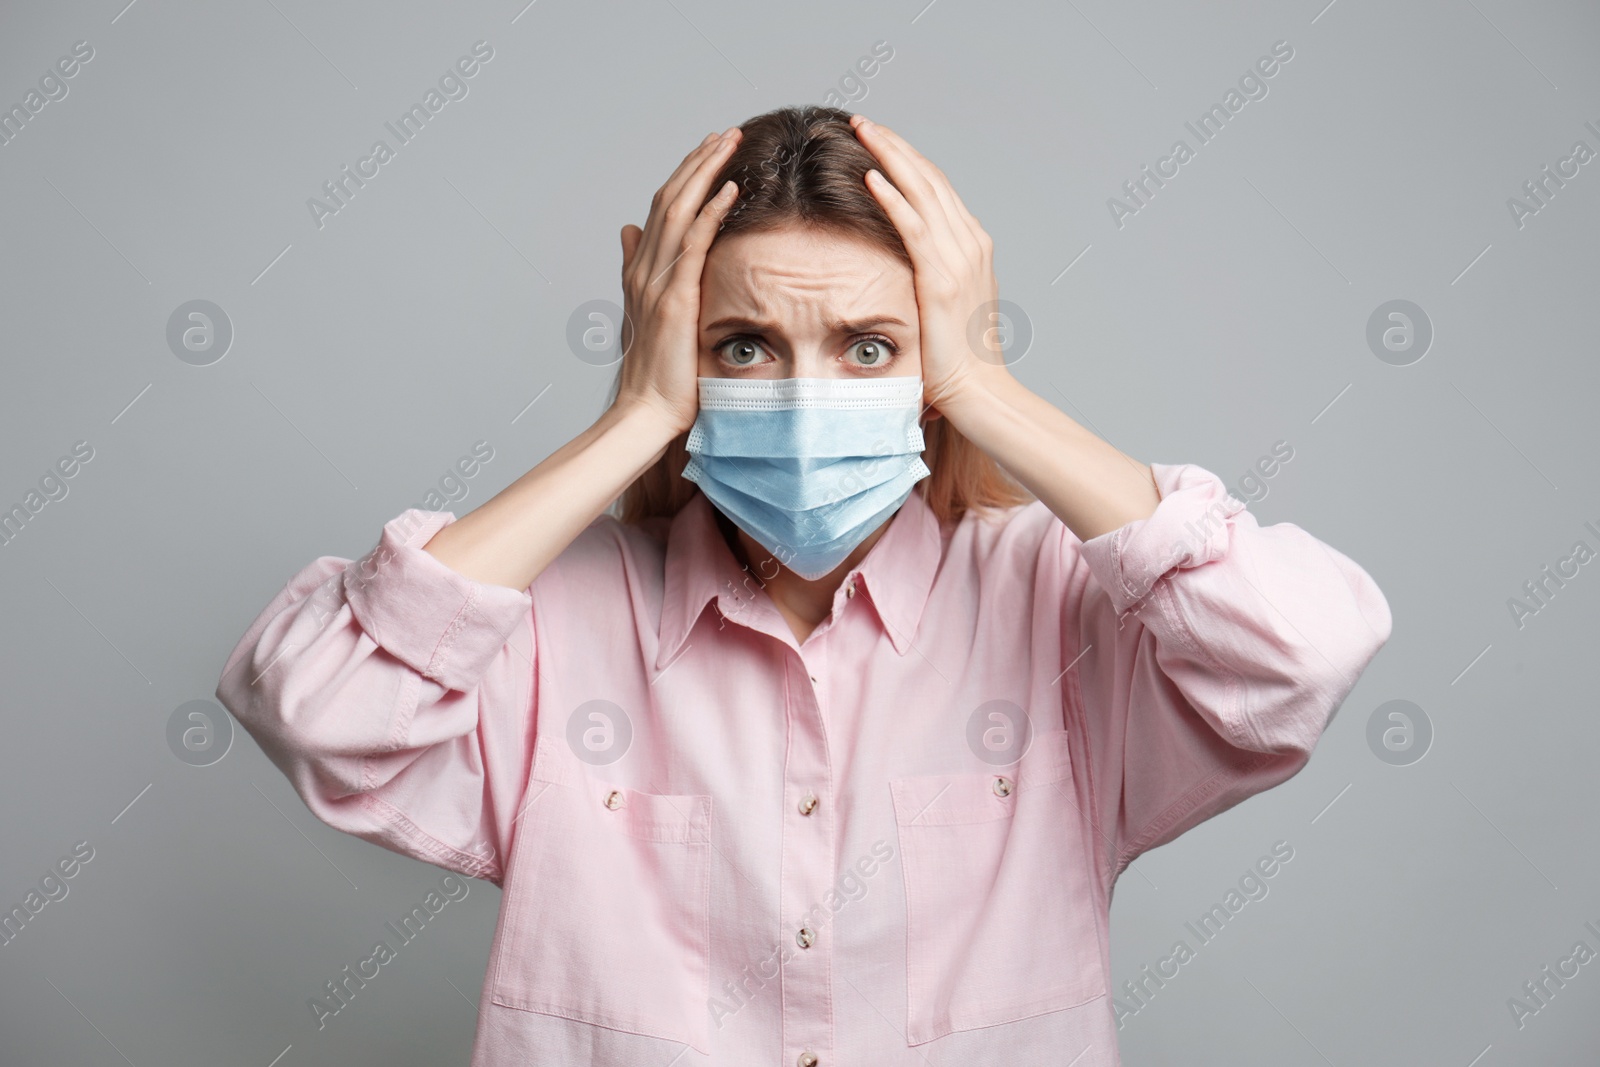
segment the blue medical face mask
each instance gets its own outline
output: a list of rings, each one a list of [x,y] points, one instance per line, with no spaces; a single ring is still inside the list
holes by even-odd
[[[918,419],[923,406],[921,377],[894,376],[868,378],[698,379],[699,412],[686,441],[690,459],[683,476],[699,485],[710,501],[785,566],[810,581],[830,573],[907,499],[915,483],[932,472],[920,457],[925,444]]]

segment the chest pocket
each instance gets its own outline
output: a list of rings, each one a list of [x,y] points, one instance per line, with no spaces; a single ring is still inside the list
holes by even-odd
[[[711,839],[711,796],[652,794],[602,782],[556,737],[539,737],[503,902],[504,918],[493,962],[492,999],[498,1005],[582,1021],[617,1030],[682,1042],[709,1056],[709,970]]]
[[[981,772],[901,778],[890,782],[900,844],[907,913],[907,1040],[912,1046],[960,1031],[1012,1022],[1085,1003],[1108,991],[1100,956],[1090,849],[1085,847],[1086,819],[1079,813],[1065,731],[1040,732],[1017,764]]]

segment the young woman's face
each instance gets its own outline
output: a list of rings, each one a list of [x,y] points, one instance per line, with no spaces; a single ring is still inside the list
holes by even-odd
[[[704,377],[753,378],[860,378],[884,375],[917,377],[920,373],[918,317],[911,269],[895,256],[866,241],[838,232],[795,229],[740,233],[718,240],[707,255],[701,286],[699,374]]]

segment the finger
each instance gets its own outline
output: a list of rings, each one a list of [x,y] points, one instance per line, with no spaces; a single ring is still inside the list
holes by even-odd
[[[690,226],[697,218],[710,190],[710,185],[738,142],[738,134],[719,142],[682,184],[673,200],[663,205],[659,212],[658,231],[655,245],[647,250],[646,265],[651,273],[651,280],[659,276],[683,250],[683,240]]]
[[[962,202],[944,172],[895,131],[883,125],[865,120],[870,134],[875,134],[897,147],[931,186],[950,223],[951,233],[962,243],[964,252],[974,260],[981,255],[987,236]]]
[[[953,289],[956,283],[943,268],[936,241],[926,220],[897,188],[877,170],[869,170],[866,179],[867,186],[888,215],[901,236],[912,262],[914,274],[941,278],[947,289]]]
[[[909,151],[897,141],[884,133],[885,128],[864,119],[856,127],[857,137],[878,161],[884,173],[911,206],[926,217],[931,224],[939,206],[937,194],[927,175],[915,163]]]
[[[714,153],[723,147],[725,141],[732,139],[735,144],[742,136],[742,128],[735,126],[719,133],[715,132],[708,135],[673,173],[663,185],[663,203],[670,202],[677,192],[707,154]]]
[[[684,190],[710,159],[725,160],[732,146],[738,143],[743,133],[738,127],[734,127],[720,135],[712,135],[692,152],[656,193],[644,230],[643,246],[647,253],[646,263],[650,262],[662,245],[676,243],[672,237],[663,233],[666,209],[681,197]],[[706,191],[701,185],[701,200]]]
[[[642,235],[641,228],[633,224],[627,224],[622,227],[621,234],[621,241],[623,257],[622,270],[626,274],[639,246]]]
[[[683,159],[663,183],[662,190],[673,188],[681,181],[682,177],[694,167],[707,151],[715,146],[721,134],[714,132],[710,132]]]
[[[964,254],[960,241],[955,231],[956,220],[947,211],[929,177],[896,141],[882,134],[883,128],[864,119],[857,127],[858,137],[879,161],[885,174],[906,201],[924,221],[932,240],[952,253]]]
[[[721,222],[737,199],[738,183],[730,179],[724,183],[715,196],[706,202],[683,236],[680,249],[661,274],[668,275],[665,285],[687,285],[697,293],[706,257]]]
[[[704,155],[715,143],[719,134],[710,133],[692,150],[688,153],[653,196],[645,225],[642,231],[642,244],[646,247],[650,247],[654,241],[657,206],[667,202],[667,190],[672,187],[689,168],[697,165]]]
[[[942,203],[953,218],[963,224],[981,252],[992,248],[992,242],[978,221],[967,208],[942,170],[893,129],[876,123],[871,123],[872,128],[879,134],[898,145],[918,166],[935,188]],[[871,122],[859,114],[852,117],[851,126],[856,127],[862,122]]]
[[[895,144],[907,157],[911,159],[931,182],[937,186],[940,180],[949,188],[948,180],[940,169],[896,131],[880,123],[875,123],[863,116],[855,116],[868,127],[869,132],[881,137]]]

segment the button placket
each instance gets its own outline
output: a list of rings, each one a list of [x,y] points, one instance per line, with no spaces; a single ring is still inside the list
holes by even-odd
[[[805,656],[791,661],[798,684],[791,683],[786,714],[789,741],[782,788],[789,802],[783,807],[780,921],[793,941],[781,971],[782,1044],[787,1062],[816,1065],[832,1061],[833,1041],[832,941],[826,897],[832,883],[834,825],[830,806],[821,803],[831,790],[821,681],[827,680],[826,633],[807,645]]]

